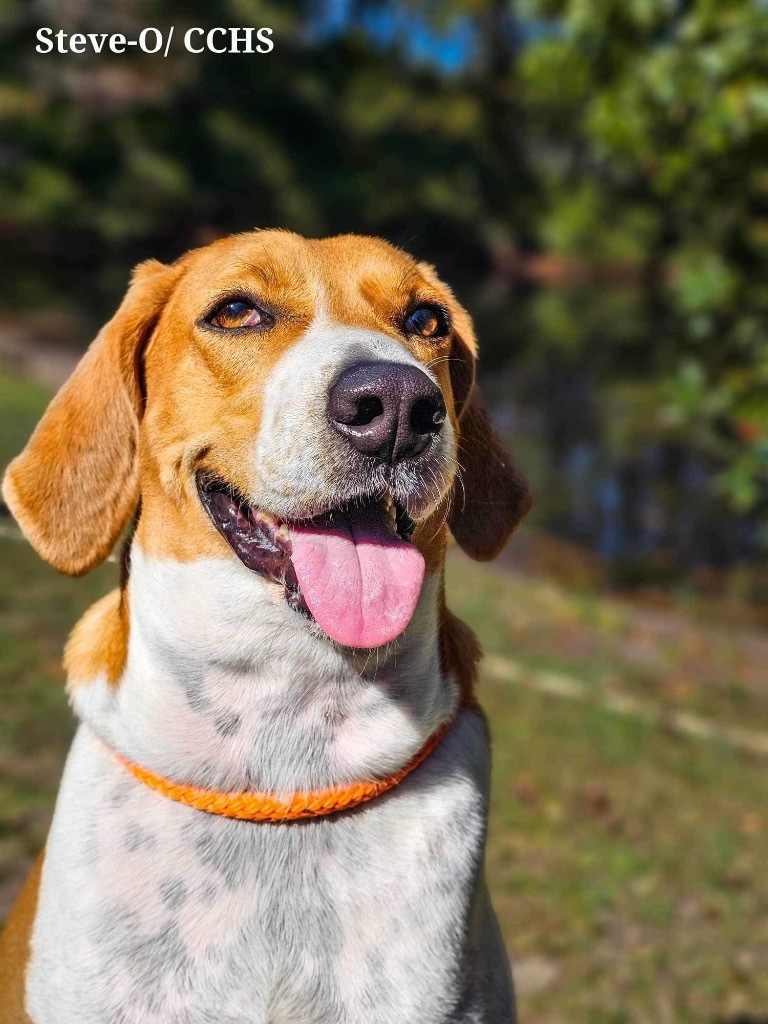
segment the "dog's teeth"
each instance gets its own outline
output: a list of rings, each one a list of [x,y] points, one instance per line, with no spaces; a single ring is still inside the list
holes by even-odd
[[[276,540],[288,542],[290,537],[289,527],[285,524],[280,524],[275,531],[275,536]]]

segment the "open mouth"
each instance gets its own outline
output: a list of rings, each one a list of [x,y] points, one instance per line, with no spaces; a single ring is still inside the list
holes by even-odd
[[[287,603],[295,610],[310,615],[328,636],[343,646],[374,649],[400,636],[412,618],[422,587],[425,568],[423,556],[410,541],[415,526],[404,509],[391,499],[367,499],[331,508],[311,519],[285,523],[246,501],[231,486],[207,474],[199,474],[197,481],[199,496],[211,520],[247,568],[283,586]]]

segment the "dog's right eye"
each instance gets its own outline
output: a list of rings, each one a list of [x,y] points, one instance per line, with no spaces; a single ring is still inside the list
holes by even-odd
[[[234,300],[225,303],[217,309],[208,317],[206,322],[219,329],[230,330],[241,328],[264,327],[271,326],[272,318],[264,311],[246,301]]]

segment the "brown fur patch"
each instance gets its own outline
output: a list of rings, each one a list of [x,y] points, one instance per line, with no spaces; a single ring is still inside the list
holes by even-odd
[[[129,630],[128,589],[115,589],[91,606],[78,622],[70,636],[65,649],[64,662],[69,687],[90,683],[103,673],[112,686],[122,677],[127,657]]]
[[[25,992],[26,972],[30,955],[30,943],[36,915],[40,880],[44,856],[42,852],[38,857],[25,882],[10,913],[4,929],[0,935],[0,1024],[33,1024],[26,1011],[26,996]]]
[[[279,357],[308,329],[315,312],[318,283],[309,266],[303,240],[284,232],[263,232],[229,238],[184,257],[185,270],[146,353],[144,367],[148,400],[141,431],[142,512],[136,536],[146,554],[184,561],[230,553],[201,507],[195,485],[196,470],[213,467],[218,475],[247,495],[253,485],[248,474],[252,446],[262,420],[264,396],[262,385]],[[269,332],[229,336],[194,326],[221,301],[238,293],[275,313],[276,324]]]

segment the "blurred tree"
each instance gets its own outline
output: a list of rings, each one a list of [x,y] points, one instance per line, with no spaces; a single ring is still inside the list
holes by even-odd
[[[738,509],[756,507],[768,484],[768,28],[768,6],[758,0],[526,0],[525,13],[538,20],[539,38],[524,51],[519,69],[547,204],[539,227],[542,242],[560,254],[612,272],[639,285],[623,289],[623,301],[613,288],[594,289],[590,303],[568,291],[542,294],[535,309],[543,333],[614,377],[641,375],[662,391],[656,406],[664,411],[662,427],[677,431],[715,455],[727,468],[719,478]]]
[[[502,230],[510,240],[533,236],[519,192],[533,186],[525,171],[510,81],[512,36],[506,34],[502,3],[456,5],[457,16],[464,5],[470,35],[481,25],[485,44],[468,65],[448,71],[440,64],[441,26],[416,4],[383,5],[377,29],[370,13],[382,5],[349,3],[339,29],[328,32],[328,3],[257,0],[138,0],[125,4],[80,3],[74,20],[65,15],[74,6],[58,0],[48,5],[49,21],[70,30],[121,31],[133,38],[143,25],[175,26],[177,45],[167,61],[132,51],[123,56],[35,55],[33,43],[38,20],[31,7],[17,0],[6,20],[2,57],[7,58],[0,102],[6,171],[0,196],[9,261],[6,267],[6,299],[54,293],[91,297],[100,315],[114,301],[130,264],[152,252],[166,258],[220,233],[279,224],[311,235],[349,230],[382,234],[433,261],[459,285],[475,291],[490,271],[490,238]],[[184,54],[179,43],[188,26],[270,25],[277,49],[269,55]],[[408,45],[416,34],[427,40],[430,60],[414,58]],[[400,29],[388,41],[381,18],[396,18]]]

